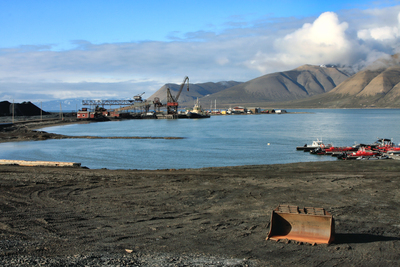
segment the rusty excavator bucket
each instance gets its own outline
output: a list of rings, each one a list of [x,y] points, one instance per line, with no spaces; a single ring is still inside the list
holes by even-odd
[[[270,227],[270,231],[266,240],[280,240],[285,239],[314,244],[329,244],[334,241],[334,220],[331,214],[326,211],[322,208],[314,208],[310,207],[300,208],[298,206],[280,205],[272,212]]]

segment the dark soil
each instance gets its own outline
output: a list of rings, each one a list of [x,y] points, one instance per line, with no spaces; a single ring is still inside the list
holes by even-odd
[[[298,265],[303,266],[400,266],[400,162],[396,160],[372,161],[359,161],[355,160],[233,167],[177,170],[158,170],[154,171],[37,167],[0,166],[0,265],[5,266],[30,266],[34,265],[57,266],[270,266]],[[311,245],[266,240],[270,225],[271,211],[280,204],[288,204],[302,207],[323,207],[332,214],[336,223],[335,241],[330,245]],[[16,140],[30,140],[38,138],[30,136],[33,125],[22,125],[23,130],[15,132]],[[2,138],[7,137],[7,132],[3,129]]]

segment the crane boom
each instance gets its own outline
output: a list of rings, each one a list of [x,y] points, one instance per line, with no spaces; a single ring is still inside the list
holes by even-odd
[[[187,91],[189,91],[189,77],[187,76],[186,75],[180,87],[180,89],[175,99],[175,101],[178,101],[178,99],[181,93],[186,81],[187,81]]]

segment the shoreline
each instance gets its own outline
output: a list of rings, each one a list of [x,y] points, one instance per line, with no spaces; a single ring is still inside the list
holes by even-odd
[[[142,137],[138,136],[130,137],[110,137],[88,136],[72,136],[59,134],[49,133],[45,131],[38,131],[38,129],[44,129],[49,127],[70,125],[71,124],[76,124],[93,123],[98,121],[85,121],[79,120],[75,118],[69,118],[71,119],[59,120],[56,119],[52,120],[28,121],[18,122],[11,125],[7,125],[0,128],[0,143],[10,142],[31,141],[41,141],[51,139],[184,139],[184,137],[162,137],[152,136]]]

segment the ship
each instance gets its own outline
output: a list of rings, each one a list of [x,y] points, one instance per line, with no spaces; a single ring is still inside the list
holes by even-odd
[[[186,116],[189,118],[210,118],[210,115],[206,114],[199,103],[198,97],[197,100],[192,110],[188,110],[186,113]]]

